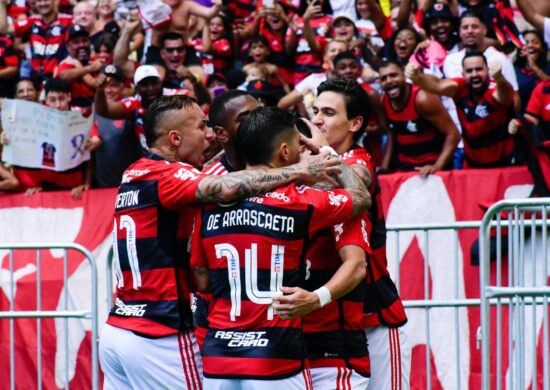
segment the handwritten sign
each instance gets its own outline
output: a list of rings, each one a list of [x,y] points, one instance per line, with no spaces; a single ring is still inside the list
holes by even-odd
[[[80,111],[60,111],[37,103],[20,100],[14,100],[4,99],[2,105],[1,121],[4,132],[9,141],[8,145],[4,146],[2,156],[3,161],[20,167],[49,169],[57,171],[63,171],[73,168],[90,159],[90,153],[84,150],[84,144],[87,139],[92,125],[93,117],[84,117]]]

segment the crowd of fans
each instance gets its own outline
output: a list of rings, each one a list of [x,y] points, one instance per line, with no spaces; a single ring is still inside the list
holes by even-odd
[[[118,187],[124,169],[139,158],[147,147],[143,131],[143,118],[149,105],[162,95],[185,94],[194,98],[207,114],[212,99],[229,89],[244,89],[265,105],[291,109],[303,117],[313,117],[317,86],[329,78],[339,77],[357,81],[369,94],[369,122],[364,133],[357,135],[357,141],[369,151],[379,173],[416,170],[423,176],[445,169],[486,168],[525,164],[532,168],[539,193],[547,196],[550,178],[545,175],[550,139],[549,111],[550,71],[547,46],[550,40],[550,10],[544,1],[517,0],[517,4],[499,0],[273,0],[164,0],[136,1],[96,0],[0,0],[0,97],[36,101],[59,110],[82,110],[87,116],[93,109],[94,123],[85,147],[93,152],[91,161],[66,172],[0,165],[0,191],[35,193],[41,190],[71,189],[75,198],[90,187]],[[204,158],[214,158],[222,148],[214,138]],[[1,142],[8,145],[10,137],[2,136]]]

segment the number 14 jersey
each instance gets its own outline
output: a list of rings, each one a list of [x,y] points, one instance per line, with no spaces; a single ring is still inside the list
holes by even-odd
[[[203,345],[203,362],[204,376],[212,378],[258,379],[278,379],[292,376],[302,370],[305,354],[300,319],[283,320],[274,313],[271,298],[279,293],[280,286],[301,287],[305,279],[304,247],[311,236],[321,229],[332,226],[350,218],[352,209],[352,198],[346,190],[323,191],[290,185],[263,195],[245,200],[229,207],[214,205],[204,207],[196,218],[191,249],[191,266],[196,267],[209,267],[213,300],[208,318],[209,328]]]

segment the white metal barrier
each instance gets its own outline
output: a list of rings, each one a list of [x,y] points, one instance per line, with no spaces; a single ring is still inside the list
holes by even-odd
[[[483,219],[479,234],[480,244],[480,268],[482,359],[482,388],[489,390],[493,388],[515,390],[534,389],[550,390],[549,309],[550,288],[549,283],[550,260],[548,247],[549,231],[550,198],[541,198],[498,202],[489,209]],[[491,270],[490,236],[491,230],[495,232],[497,248],[507,239],[508,249],[505,255],[498,249],[495,254],[495,269]],[[538,349],[542,348],[542,367],[539,371]],[[505,352],[508,356],[507,367],[503,366]],[[542,337],[542,347],[538,345],[538,339]],[[495,324],[490,323],[493,316]],[[529,245],[525,244],[529,237]]]
[[[14,299],[10,299],[9,311],[0,311],[0,320],[9,320],[9,355],[10,389],[16,389],[16,374],[15,341],[24,342],[24,340],[15,340],[15,320],[23,318],[35,318],[37,326],[37,348],[36,365],[37,369],[36,384],[36,389],[42,389],[43,385],[42,338],[42,319],[49,318],[63,319],[65,358],[64,376],[65,388],[69,389],[69,336],[70,332],[69,319],[86,319],[91,321],[91,380],[90,389],[95,390],[99,388],[98,343],[98,315],[97,290],[98,282],[96,265],[90,252],[81,245],[72,243],[66,244],[29,244],[14,244],[0,245],[0,250],[7,250],[9,258],[9,279],[10,297],[15,297],[14,262],[14,252],[18,250],[36,250],[36,311],[25,311],[15,310]],[[58,311],[48,311],[42,310],[42,266],[41,251],[55,249],[63,251],[63,284],[64,288],[63,301],[64,310]],[[81,253],[89,263],[91,272],[90,277],[91,290],[90,303],[90,310],[69,310],[68,253],[71,250]]]
[[[467,341],[467,323],[460,322],[460,316],[466,317],[465,308],[480,305],[480,299],[466,299],[461,285],[463,265],[460,250],[459,231],[464,230],[478,229],[481,221],[466,221],[464,222],[387,225],[387,255],[389,268],[398,289],[401,294],[401,284],[400,264],[403,253],[411,241],[411,235],[415,235],[418,239],[423,258],[423,272],[424,286],[422,286],[424,299],[416,300],[403,300],[410,321],[418,310],[423,311],[423,329],[415,328],[415,332],[423,332],[424,342],[426,346],[425,362],[426,372],[426,389],[432,389],[431,357],[434,328],[444,326],[449,329],[448,338],[452,338],[452,345],[448,353],[452,355],[454,373],[448,376],[455,378],[450,383],[442,384],[446,388],[462,389],[468,387],[467,378],[470,372],[466,372],[468,366],[462,363],[468,358],[461,347],[461,339]],[[453,253],[452,258],[444,259],[449,263],[445,272],[452,274],[452,285],[445,299],[431,299],[429,282],[430,278],[430,266],[436,260],[429,249],[435,245],[440,245],[442,239],[446,245],[451,245],[449,251]],[[447,319],[443,324],[441,318]]]

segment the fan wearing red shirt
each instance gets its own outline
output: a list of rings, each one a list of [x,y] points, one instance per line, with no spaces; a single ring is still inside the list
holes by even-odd
[[[19,57],[13,45],[13,41],[9,38],[0,36],[0,97],[14,98],[13,97],[15,93],[15,88],[19,67]]]
[[[344,164],[339,178],[344,190],[324,191],[294,185],[282,186],[268,193],[228,206],[215,205],[204,207],[195,221],[191,262],[199,276],[197,282],[199,288],[206,289],[210,282],[213,298],[208,319],[209,326],[203,349],[205,388],[227,388],[297,389],[312,388],[304,365],[305,354],[301,331],[301,318],[290,319],[278,314],[278,307],[273,302],[276,295],[297,293],[303,283],[306,272],[303,254],[306,242],[316,232],[357,215],[365,209],[369,198],[359,181]],[[263,167],[285,167],[300,160],[300,134],[296,129],[294,116],[288,111],[273,107],[256,109],[247,115],[237,130],[238,147],[247,163],[248,169]],[[321,297],[321,305],[328,303]]]
[[[67,35],[67,31],[72,24],[72,16],[58,13],[58,6],[56,0],[42,0],[36,2],[36,9],[39,15],[34,15],[21,20],[14,20],[13,24],[9,24],[7,18],[7,1],[0,1],[0,35],[14,35],[28,38],[31,47],[32,65],[34,76],[43,79],[50,79],[56,66],[61,59],[59,57],[62,51],[62,47],[66,41]]]
[[[95,78],[102,66],[102,61],[98,60],[90,63],[91,49],[91,45],[89,33],[81,25],[72,25],[68,31],[68,39],[66,43],[67,50],[69,54],[56,68],[54,72],[54,76],[71,82],[71,105],[75,107],[90,107],[93,102],[95,93],[94,88]]]
[[[339,161],[324,154],[309,157],[298,164],[282,168],[267,169],[263,168],[232,173],[222,176],[205,176],[198,170],[204,162],[203,153],[213,135],[204,113],[192,98],[181,95],[160,97],[151,104],[145,119],[145,131],[150,148],[147,155],[125,170],[115,204],[114,227],[113,236],[117,281],[116,301],[103,330],[99,346],[100,363],[105,376],[104,388],[108,389],[133,388],[164,388],[201,389],[200,360],[192,332],[192,318],[190,304],[189,261],[185,242],[189,237],[194,205],[211,202],[228,204],[301,180],[312,181],[327,180],[329,174],[338,173],[341,169]]]
[[[471,51],[466,53],[462,61],[463,71],[463,78],[441,79],[422,73],[416,64],[407,64],[406,76],[422,89],[432,93],[451,97],[455,102],[463,136],[465,157],[465,168],[484,168],[508,166],[515,162],[515,141],[513,136],[508,133],[508,125],[513,116],[514,93],[512,85],[505,79],[502,73],[502,64],[494,61],[489,68],[484,54],[478,51]],[[496,84],[491,83],[490,76]]]
[[[332,16],[323,13],[329,5],[325,5],[329,0],[309,1],[302,18],[295,15],[291,17],[287,31],[285,46],[287,54],[294,57],[294,85],[296,85],[310,74],[317,73],[322,71],[323,54],[327,41],[328,34],[332,20]]]

